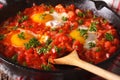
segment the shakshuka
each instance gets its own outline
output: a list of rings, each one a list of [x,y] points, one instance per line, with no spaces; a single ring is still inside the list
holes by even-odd
[[[61,4],[54,6],[42,4],[40,5],[35,5],[30,8],[27,8],[23,11],[19,11],[16,15],[16,16],[11,17],[5,21],[0,25],[0,54],[4,55],[6,57],[16,63],[27,67],[42,70],[54,70],[56,69],[53,64],[49,62],[52,61],[56,58],[62,57],[68,54],[74,50],[76,50],[80,58],[88,62],[95,64],[99,63],[109,58],[110,58],[110,56],[114,54],[119,47],[119,38],[116,29],[105,19],[99,16],[93,14],[93,12],[89,10],[83,10],[76,8],[74,4],[64,6]]]

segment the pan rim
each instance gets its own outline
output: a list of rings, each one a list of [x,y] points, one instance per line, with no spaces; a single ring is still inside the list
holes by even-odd
[[[50,71],[40,70],[26,67],[22,66],[11,61],[4,57],[0,55],[0,59],[11,65],[15,66],[15,67],[29,71],[40,72],[46,72],[44,73],[48,72],[52,73],[65,72],[65,71],[69,72],[71,70],[67,69],[69,70],[57,70],[53,71],[55,70]],[[100,65],[105,63],[107,61],[113,58],[114,57],[116,57],[113,55],[118,55],[118,54],[120,51],[118,51],[118,52],[113,54],[110,58],[104,61],[97,64],[97,66],[101,66]],[[73,69],[73,71],[76,71],[76,69]],[[88,1],[88,0],[84,0],[87,1]],[[91,1],[93,0],[90,0]],[[77,71],[78,71],[78,70],[77,69]]]

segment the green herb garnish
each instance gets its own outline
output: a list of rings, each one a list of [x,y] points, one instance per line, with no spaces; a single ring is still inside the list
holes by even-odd
[[[113,41],[114,38],[112,34],[110,33],[106,33],[105,35],[105,39],[109,41]]]
[[[48,46],[52,41],[52,39],[48,39],[46,42],[46,46]]]
[[[27,63],[25,62],[23,62],[23,66],[27,66]]]
[[[12,58],[12,61],[16,62],[18,57],[18,54],[14,54],[16,55],[12,56],[11,60]]]
[[[24,44],[26,48],[26,49],[30,49],[30,48],[39,46],[40,44],[40,42],[35,38],[33,38],[29,40],[29,42]]]
[[[49,30],[54,31],[56,30],[56,28],[52,28]]]
[[[47,14],[45,12],[44,14],[40,14],[39,18],[42,20],[44,19]]]
[[[92,22],[90,26],[89,32],[90,31],[95,31],[96,33],[97,30],[96,25],[97,23],[96,22]]]
[[[88,45],[89,43],[89,48],[92,48],[96,46],[97,45],[93,42],[89,42]]]
[[[95,15],[93,15],[93,18],[96,19],[98,17]]]
[[[43,53],[46,53],[51,50],[52,47],[49,45],[50,46],[39,48],[38,47],[37,52],[39,55]]]
[[[49,13],[53,13],[54,11],[53,7],[52,9],[50,9]]]
[[[52,47],[50,44],[47,48],[47,51],[50,51]]]
[[[0,40],[3,40],[5,37],[3,34],[0,34]]]
[[[31,26],[30,24],[29,28],[33,28],[32,24]]]
[[[88,30],[84,29],[79,29],[80,35],[82,36],[86,35]]]
[[[81,26],[83,24],[83,20],[78,20],[78,22]]]
[[[68,18],[64,16],[62,18],[63,21],[67,21]]]
[[[25,40],[25,36],[24,32],[20,32],[22,33],[18,34],[18,37],[21,39]]]
[[[60,28],[59,33],[62,33],[64,31],[61,29]]]
[[[60,53],[62,49],[63,48],[60,48],[56,46],[54,46],[55,51],[58,53]]]
[[[46,64],[48,65],[42,64],[41,67],[42,69],[48,71],[52,70],[51,64]]]
[[[85,14],[82,12],[78,12],[78,16],[81,17],[85,17]]]
[[[102,20],[104,21],[102,22],[107,23],[107,20],[105,19]]]
[[[96,52],[99,52],[101,49],[99,46],[96,50]]]
[[[17,21],[20,23],[21,23],[28,19],[28,16],[25,15],[21,17],[22,18]]]
[[[37,52],[40,56],[40,54],[45,53],[47,52],[47,48],[45,47],[41,47],[43,48],[37,49]]]
[[[17,30],[18,28],[18,26],[14,26],[13,25],[12,30]]]

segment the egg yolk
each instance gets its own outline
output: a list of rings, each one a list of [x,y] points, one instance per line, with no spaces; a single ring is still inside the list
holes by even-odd
[[[53,20],[53,16],[49,14],[43,13],[35,13],[37,14],[33,14],[31,17],[33,21],[39,23],[43,23],[47,22],[51,20]]]
[[[70,34],[71,37],[76,40],[80,41],[80,43],[84,44],[85,42],[85,41],[84,37],[81,36],[79,31],[75,30],[73,30]]]
[[[34,37],[34,36],[28,33],[24,33],[24,35],[25,39],[22,39],[18,37],[19,36],[17,35],[21,33],[16,33],[17,34],[13,34],[11,38],[11,41],[12,45],[13,45],[17,47],[24,47],[24,44],[28,42],[29,42],[30,39]]]
[[[45,33],[44,36],[43,34],[39,40],[40,43],[45,43],[48,39],[48,37]]]

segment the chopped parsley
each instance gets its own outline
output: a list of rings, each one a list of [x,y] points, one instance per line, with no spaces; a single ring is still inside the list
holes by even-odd
[[[67,21],[68,18],[64,16],[62,18],[63,21]]]
[[[80,35],[82,36],[86,35],[88,30],[84,29],[79,29]]]
[[[21,39],[25,40],[25,36],[24,32],[20,32],[22,33],[18,34],[18,37]]]
[[[54,9],[52,7],[49,12],[49,13],[53,13],[54,11]]]
[[[93,42],[89,42],[88,44],[90,49],[91,48],[92,48],[96,46],[97,45]]]
[[[46,46],[48,46],[52,41],[52,39],[48,39],[46,42]]]
[[[33,28],[32,24],[31,26],[30,24],[29,28]]]
[[[47,48],[45,47],[41,47],[43,48],[37,49],[37,52],[40,56],[40,54],[45,53],[47,52]]]
[[[107,23],[107,20],[105,19],[102,20],[104,21],[102,22]]]
[[[79,19],[81,20],[78,20],[78,22],[80,25],[83,24],[83,20]]]
[[[22,65],[24,66],[27,66],[27,63],[25,62],[24,61]]]
[[[98,52],[102,49],[99,47],[98,47],[96,48],[96,52]]]
[[[93,31],[96,32],[97,30],[96,24],[98,24],[96,22],[92,22],[90,26],[90,27],[89,31]]]
[[[44,14],[40,14],[39,18],[42,20],[44,19],[47,14],[45,12]]]
[[[41,67],[42,69],[48,71],[52,70],[51,64],[46,64],[48,65],[42,64]]]
[[[12,61],[16,62],[18,57],[18,54],[14,54],[16,55],[13,55],[11,59],[12,59]]]
[[[55,31],[57,29],[55,28],[51,28],[50,31]]]
[[[21,23],[28,19],[28,16],[25,15],[21,17],[22,18],[17,21],[20,23]]]
[[[93,18],[96,19],[98,17],[95,15],[93,15]]]
[[[46,46],[48,47],[44,47],[36,49],[36,50],[39,55],[43,53],[47,53],[47,51],[50,51],[52,47],[50,46]]]
[[[64,31],[61,29],[60,28],[59,33],[62,33]]]
[[[14,26],[13,25],[12,30],[17,30],[18,28],[18,26]]]
[[[5,37],[3,34],[0,34],[0,40],[3,40]]]
[[[54,46],[55,51],[59,54],[61,51],[63,49],[56,46]]]
[[[105,39],[109,41],[113,41],[114,38],[112,34],[110,33],[106,33],[105,35]]]
[[[78,16],[81,17],[85,17],[85,14],[82,12],[78,12]]]
[[[47,48],[47,51],[50,51],[52,47],[50,44]]]
[[[30,48],[39,46],[40,44],[40,42],[35,38],[31,38],[28,43],[26,43],[24,44],[26,49],[30,49]]]

